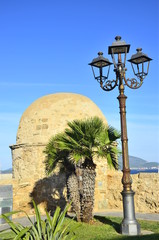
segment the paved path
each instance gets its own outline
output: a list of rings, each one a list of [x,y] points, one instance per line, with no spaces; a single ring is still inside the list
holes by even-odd
[[[136,213],[136,218],[139,219],[153,221],[159,221],[159,214],[155,213],[157,214],[145,213]],[[98,212],[94,213],[94,215],[107,216],[119,217],[123,217],[123,212],[111,211],[107,211],[105,212],[100,212],[100,213]]]

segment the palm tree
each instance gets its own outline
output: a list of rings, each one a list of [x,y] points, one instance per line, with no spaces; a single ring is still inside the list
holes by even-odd
[[[68,123],[68,128],[65,129],[64,133],[59,134],[53,138],[47,146],[45,153],[47,153],[47,158],[45,162],[47,172],[51,172],[54,168],[57,163],[67,168],[71,165],[71,173],[73,173],[78,181],[78,191],[74,190],[78,193],[78,198],[77,202],[80,201],[79,209],[80,207],[80,214],[78,211],[78,219],[84,222],[88,222],[93,218],[94,195],[95,186],[96,166],[93,160],[95,156],[104,158],[108,161],[108,166],[118,169],[118,165],[117,158],[119,151],[116,142],[119,137],[120,139],[120,133],[112,127],[105,125],[101,119],[97,117],[94,117],[89,119],[83,120],[76,120]],[[68,188],[71,188],[70,184]],[[71,199],[73,203],[73,199],[71,198]],[[48,154],[50,150],[50,154]]]
[[[61,173],[64,172],[66,173],[67,196],[70,201],[72,201],[72,206],[76,213],[77,221],[80,221],[80,195],[78,189],[78,181],[75,170],[75,166],[73,162],[71,161],[70,160],[69,155],[69,151],[67,150],[61,150],[59,146],[59,140],[60,142],[62,135],[63,137],[63,133],[53,136],[52,138],[47,145],[44,151],[45,155],[46,153],[45,166],[46,174],[48,175],[50,174],[58,167]]]

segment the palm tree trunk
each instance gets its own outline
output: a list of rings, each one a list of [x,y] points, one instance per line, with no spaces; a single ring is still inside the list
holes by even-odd
[[[67,179],[67,188],[68,198],[70,202],[71,200],[73,209],[74,210],[76,214],[77,220],[79,222],[81,221],[80,210],[80,195],[78,185],[78,180],[76,175],[73,171],[73,173],[68,174]]]
[[[83,165],[82,164],[83,170],[83,174],[82,178],[83,182],[83,189],[81,199],[81,221],[87,223],[91,221],[93,217],[94,198],[95,185],[95,181],[96,171],[95,173],[96,166],[93,162],[93,160],[86,159]]]

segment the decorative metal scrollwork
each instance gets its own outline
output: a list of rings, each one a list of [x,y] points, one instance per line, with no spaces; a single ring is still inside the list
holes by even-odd
[[[130,79],[129,78],[127,79],[124,77],[125,84],[130,88],[132,89],[136,89],[140,88],[143,83],[143,79],[141,78],[140,77],[140,82],[134,78]]]
[[[110,91],[114,89],[117,85],[117,80],[109,80],[102,78],[104,79],[100,79],[99,84],[100,82],[100,87],[105,91]]]

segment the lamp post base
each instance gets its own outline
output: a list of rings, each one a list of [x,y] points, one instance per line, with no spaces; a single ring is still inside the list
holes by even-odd
[[[128,191],[124,191],[124,189],[121,194],[122,194],[123,200],[123,208],[124,218],[121,224],[121,234],[126,235],[140,235],[140,226],[135,217],[134,200],[134,194],[135,194],[132,190]]]

